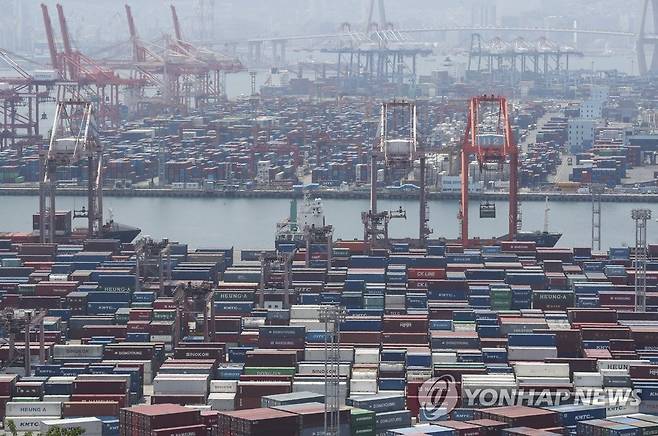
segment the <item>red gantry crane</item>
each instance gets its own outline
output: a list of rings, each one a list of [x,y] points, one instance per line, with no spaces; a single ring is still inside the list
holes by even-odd
[[[173,58],[182,57],[195,68],[182,68],[173,82],[174,88],[188,107],[193,104],[198,107],[215,104],[224,97],[224,74],[243,71],[244,67],[238,59],[229,57],[202,47],[198,47],[184,40],[179,19],[175,6],[170,6],[174,28],[174,39],[170,41],[169,48],[173,53]],[[190,92],[188,83],[194,83],[194,90]],[[193,94],[192,99],[189,94]]]
[[[464,247],[470,246],[472,242],[469,238],[469,221],[468,216],[469,194],[469,168],[472,154],[478,163],[481,171],[486,170],[485,166],[496,163],[501,170],[505,163],[509,163],[509,223],[508,238],[513,241],[516,237],[518,228],[518,149],[513,137],[509,115],[506,97],[483,95],[485,96],[473,97],[470,101],[466,130],[461,151],[461,200],[459,217],[461,221],[461,239]],[[483,202],[480,206],[480,218],[495,218],[495,203]]]
[[[43,3],[41,6],[51,60],[53,68],[64,81],[70,82],[69,86],[59,87],[57,101],[63,101],[68,97],[60,94],[63,92],[71,94],[70,98],[78,99],[82,93],[85,98],[93,101],[99,126],[106,127],[117,127],[120,121],[119,112],[119,96],[121,87],[132,87],[140,85],[143,81],[134,79],[121,78],[113,69],[99,63],[73,48],[67,21],[61,3],[56,6],[62,41],[63,50],[59,51],[57,46],[53,28],[47,6]]]

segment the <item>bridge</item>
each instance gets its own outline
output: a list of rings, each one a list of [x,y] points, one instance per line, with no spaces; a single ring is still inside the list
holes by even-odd
[[[365,31],[353,31],[350,23],[343,23],[339,32],[307,35],[293,35],[252,38],[241,41],[248,44],[250,60],[260,62],[263,45],[267,43],[271,43],[274,62],[284,62],[287,42],[298,41],[334,41],[361,44],[413,43],[409,36],[426,33],[467,32],[483,33],[496,32],[500,33],[507,32],[553,34],[566,34],[573,35],[575,42],[579,35],[595,35],[609,37],[635,39],[639,71],[641,75],[658,75],[658,0],[644,0],[639,33],[634,32],[605,29],[586,29],[575,27],[544,27],[522,26],[509,27],[505,26],[468,26],[446,25],[416,28],[396,29],[386,18],[383,0],[378,0],[379,8],[379,22],[373,22],[373,13],[375,9],[375,0],[370,0],[370,9]],[[647,21],[651,21],[653,32],[648,31]]]
[[[499,33],[506,32],[553,34],[567,34],[574,35],[574,40],[580,35],[596,35],[648,41],[658,41],[658,35],[644,34],[643,38],[637,33],[604,29],[561,28],[524,26],[514,27],[488,26],[434,26],[418,28],[398,29],[391,27],[380,29],[374,28],[370,32],[360,31],[352,31],[349,23],[344,23],[341,27],[341,31],[334,33],[303,35],[276,36],[247,39],[248,49],[248,57],[251,62],[261,63],[263,48],[264,43],[271,43],[272,59],[277,63],[284,64],[286,59],[286,47],[289,42],[300,41],[329,41],[342,42],[353,45],[368,44],[384,45],[389,43],[400,44],[422,44],[422,42],[412,40],[411,35],[430,33],[461,32],[474,32],[478,33],[491,32]],[[658,71],[658,63],[655,70],[652,66],[652,71]],[[644,65],[640,59],[639,66]]]
[[[255,38],[247,39],[249,43],[275,42],[307,40],[348,39],[359,41],[377,42],[379,40],[399,41],[407,40],[402,35],[426,33],[455,32],[512,32],[535,33],[564,33],[577,35],[584,34],[619,37],[638,38],[639,33],[602,29],[560,28],[544,27],[531,27],[527,26],[517,27],[483,26],[438,26],[436,27],[429,27],[402,29],[396,29],[376,30],[372,32],[354,32],[350,31],[344,32],[304,35],[295,35]]]

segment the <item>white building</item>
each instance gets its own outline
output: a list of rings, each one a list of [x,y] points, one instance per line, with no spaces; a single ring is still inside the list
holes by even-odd
[[[597,124],[597,120],[594,119],[578,118],[568,120],[568,144],[570,152],[578,152],[591,147],[594,137],[595,128]]]
[[[606,104],[609,94],[609,88],[605,86],[592,85],[590,89],[590,97],[581,103],[580,114],[580,118],[593,119],[601,119],[604,105]]]
[[[439,185],[442,192],[452,192],[454,193],[461,192],[461,176],[453,176],[442,174],[444,175],[440,175]],[[469,182],[469,193],[483,192],[483,182],[478,181],[476,182]]]
[[[609,94],[609,87],[605,86],[597,85],[592,85],[590,95],[590,100],[596,101],[603,102],[607,101]]]
[[[580,110],[580,118],[589,119],[601,119],[602,117],[603,106],[604,102],[600,100],[587,100],[582,103]]]

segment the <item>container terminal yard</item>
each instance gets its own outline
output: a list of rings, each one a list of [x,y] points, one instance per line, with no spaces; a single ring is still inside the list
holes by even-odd
[[[106,19],[123,21],[129,42],[102,49],[82,41],[67,20],[68,3],[44,4],[6,6],[19,25],[36,16],[45,35],[41,47],[47,68],[35,69],[39,56],[21,48],[20,38],[1,38],[0,59],[7,65],[0,82],[0,434],[115,436],[401,436],[406,435],[487,436],[538,435],[637,436],[658,434],[658,245],[652,233],[658,176],[655,102],[658,64],[646,58],[645,49],[657,43],[645,24],[651,10],[658,24],[658,1],[644,0],[639,33],[591,28],[547,16],[540,27],[515,25],[485,1],[469,2],[472,27],[399,28],[387,19],[385,0],[365,0],[366,25],[340,24],[338,33],[299,36],[251,37],[216,45],[215,1],[196,1],[194,26],[184,19],[192,6],[165,7],[172,33],[153,42],[138,5],[124,5]],[[254,214],[264,214],[257,197],[291,197],[290,212],[258,247],[196,245],[155,237],[110,213],[112,196],[254,196]],[[563,233],[548,230],[550,202],[583,199],[591,203],[591,246],[555,247]],[[601,246],[602,201],[647,203],[630,212],[636,239],[626,246]],[[324,214],[323,198],[368,198],[357,238],[338,238]],[[573,67],[600,43],[598,37],[621,38],[606,51],[635,47],[638,73]],[[430,225],[429,198],[458,198],[458,238],[446,238]],[[2,217],[12,214],[11,194],[27,194],[35,199],[30,232],[3,227]],[[383,208],[382,198],[413,199],[419,221],[405,223],[406,238],[391,237],[388,226],[408,217],[405,208]],[[543,229],[522,230],[522,202],[541,199],[546,219]],[[505,234],[485,239],[473,235],[473,220],[505,220]],[[228,99],[227,76],[248,73],[250,93]],[[454,31],[471,45],[451,48],[451,56],[468,58],[461,71],[443,54]],[[85,195],[84,206],[70,211],[57,207],[61,195]],[[438,51],[443,69],[421,70]],[[411,40],[429,32],[441,41]],[[265,70],[268,77],[259,88],[255,79]],[[304,60],[311,51],[323,60]],[[240,20],[233,4],[231,20]],[[508,203],[502,211],[494,200]]]

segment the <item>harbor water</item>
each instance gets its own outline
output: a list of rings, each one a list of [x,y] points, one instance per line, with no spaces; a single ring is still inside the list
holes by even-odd
[[[275,225],[289,215],[289,199],[252,199],[148,198],[105,197],[104,204],[106,220],[112,214],[115,221],[140,227],[143,235],[187,242],[194,247],[215,246],[234,246],[240,248],[267,248],[273,246]],[[591,246],[591,202],[551,202],[550,206],[548,230],[564,233],[557,247]],[[635,229],[630,215],[633,208],[653,208],[649,203],[602,203],[602,249],[626,245],[633,246],[635,242]],[[334,226],[335,238],[350,239],[363,237],[360,213],[368,208],[368,200],[325,199],[323,203],[327,223]],[[38,196],[0,196],[0,231],[31,231],[31,214],[38,212]],[[459,230],[457,221],[458,203],[454,200],[430,201],[430,226],[434,231],[433,237],[443,236],[456,239]],[[470,207],[470,237],[493,237],[507,233],[507,203],[497,201],[497,219],[480,219],[478,215],[478,202],[472,201]],[[380,200],[379,210],[394,210],[402,206],[407,212],[407,219],[394,219],[390,225],[391,238],[418,237],[418,201]],[[526,201],[521,204],[523,231],[544,230],[545,203],[540,201]],[[57,200],[57,210],[80,209],[87,201],[81,197],[60,196]],[[658,243],[658,224],[654,220],[648,224],[648,243]],[[87,222],[79,221],[73,224],[82,228]]]

